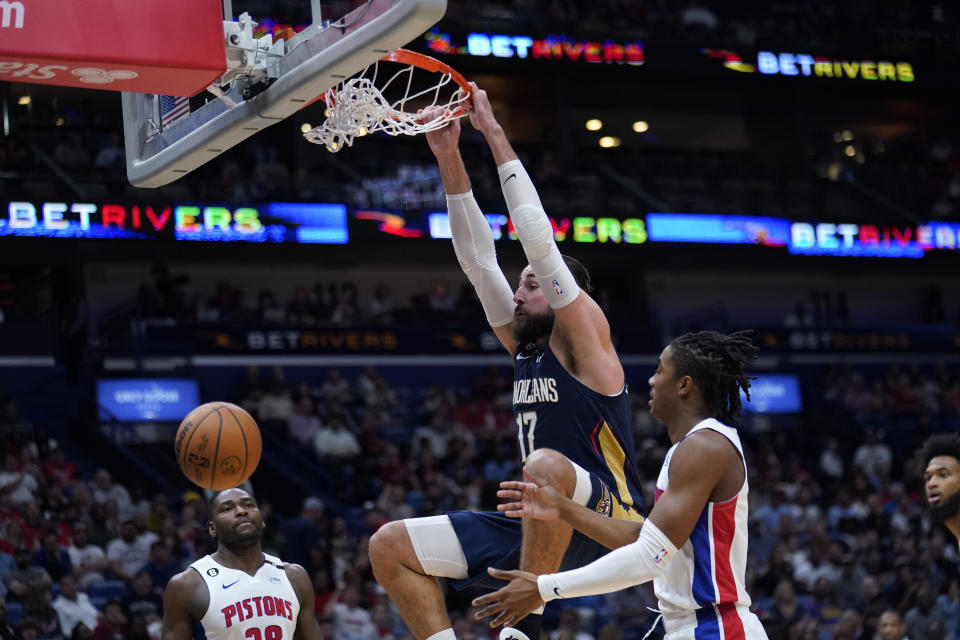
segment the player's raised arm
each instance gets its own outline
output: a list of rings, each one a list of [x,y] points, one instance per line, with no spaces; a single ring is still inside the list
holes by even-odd
[[[555,321],[550,345],[566,369],[592,390],[608,395],[618,394],[624,387],[624,373],[612,343],[609,325],[600,307],[578,284],[555,243],[552,226],[532,181],[495,118],[486,93],[474,85],[470,118],[472,125],[483,133],[496,161],[501,185],[512,222],[537,281],[555,315]]]
[[[463,271],[474,287],[481,302],[488,322],[502,344],[512,356],[518,344],[511,331],[514,309],[513,292],[497,263],[493,234],[472,193],[471,186],[458,146],[460,127],[459,120],[453,120],[441,129],[425,133],[428,143],[437,159],[447,199],[449,221],[455,253]]]
[[[314,593],[312,584],[304,568],[296,564],[285,564],[284,569],[290,582],[294,589],[300,604],[299,612],[296,624],[296,630],[294,636],[295,640],[320,640],[322,636],[314,612]]]
[[[203,581],[195,570],[190,568],[171,578],[164,592],[163,613],[161,640],[192,640],[194,636],[194,626],[203,616],[209,603],[209,595]]]

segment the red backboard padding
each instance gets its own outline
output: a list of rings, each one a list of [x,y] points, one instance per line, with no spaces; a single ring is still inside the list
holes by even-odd
[[[26,82],[111,90],[186,96],[197,93],[223,74],[226,66],[221,0],[7,0],[0,4],[0,81]]]

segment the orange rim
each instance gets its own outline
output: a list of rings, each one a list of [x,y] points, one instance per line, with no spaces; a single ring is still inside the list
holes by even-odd
[[[472,90],[469,83],[463,75],[445,63],[430,56],[406,49],[400,48],[385,56],[380,60],[405,64],[420,68],[430,72],[448,74],[467,95],[468,101],[472,96]],[[450,117],[461,117],[467,113],[467,108],[459,106],[450,113]],[[304,105],[301,109],[319,100],[325,101],[325,96],[322,94]]]
[[[468,81],[458,72],[448,65],[430,56],[410,50],[400,48],[381,58],[382,60],[415,66],[430,72],[448,74],[467,95],[467,101],[472,98],[472,90]],[[466,115],[467,109],[463,106],[457,106],[448,116],[452,118],[458,118]]]

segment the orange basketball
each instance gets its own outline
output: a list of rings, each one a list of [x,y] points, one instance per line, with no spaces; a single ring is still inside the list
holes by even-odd
[[[248,412],[236,405],[223,402],[211,402],[195,408],[181,422],[175,438],[175,452],[179,466],[188,479],[203,488],[221,490],[240,485],[252,475],[260,461],[262,446],[261,435],[257,424]]]

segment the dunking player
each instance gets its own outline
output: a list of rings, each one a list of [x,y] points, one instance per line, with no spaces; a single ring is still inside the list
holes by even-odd
[[[668,640],[691,640],[705,638],[765,640],[766,635],[756,615],[748,611],[751,601],[744,587],[747,554],[748,486],[745,460],[737,431],[730,426],[741,414],[740,389],[749,394],[750,382],[743,368],[756,357],[756,348],[745,331],[727,336],[710,331],[679,336],[663,351],[651,380],[651,417],[665,424],[673,446],[669,449],[657,481],[655,505],[644,523],[611,521],[571,502],[530,470],[524,470],[529,482],[505,482],[499,495],[514,502],[498,506],[510,516],[546,520],[560,518],[614,551],[588,565],[571,571],[537,576],[523,571],[489,570],[492,576],[512,580],[505,588],[474,600],[479,618],[494,615],[494,626],[548,600],[609,592],[653,580]]]
[[[960,541],[960,433],[943,433],[930,436],[923,445],[920,451],[928,510],[934,520],[944,523],[953,535]]]
[[[580,263],[561,255],[554,241],[552,227],[531,180],[494,117],[485,92],[473,85],[472,125],[483,133],[495,157],[506,203],[529,264],[521,273],[518,289],[514,293],[497,264],[492,233],[476,201],[457,145],[461,126],[455,121],[426,137],[438,161],[446,193],[454,247],[460,265],[478,293],[488,321],[515,364],[514,407],[518,429],[519,455],[528,467],[577,503],[604,515],[641,522],[642,497],[633,457],[635,449],[623,369],[613,346],[607,319],[589,293],[589,275]],[[549,573],[563,566],[580,566],[606,552],[600,545],[576,533],[565,523],[510,519],[499,513],[464,512],[393,522],[379,529],[369,544],[375,577],[391,596],[417,640],[455,640],[436,577],[450,578],[455,589],[477,584],[494,588],[504,584],[486,575],[488,566],[517,566],[536,573]],[[539,604],[517,616],[512,623],[535,611],[502,635],[522,639],[539,637]]]
[[[263,553],[261,547],[263,524],[262,515],[254,499],[244,489],[234,488],[220,492],[211,501],[209,532],[217,541],[217,552],[197,560],[184,571],[171,579],[165,591],[162,639],[167,640],[191,640],[194,636],[194,625],[200,621],[208,640],[317,640],[322,637],[314,615],[314,594],[312,584],[305,570],[299,565],[282,563],[279,559]]]

